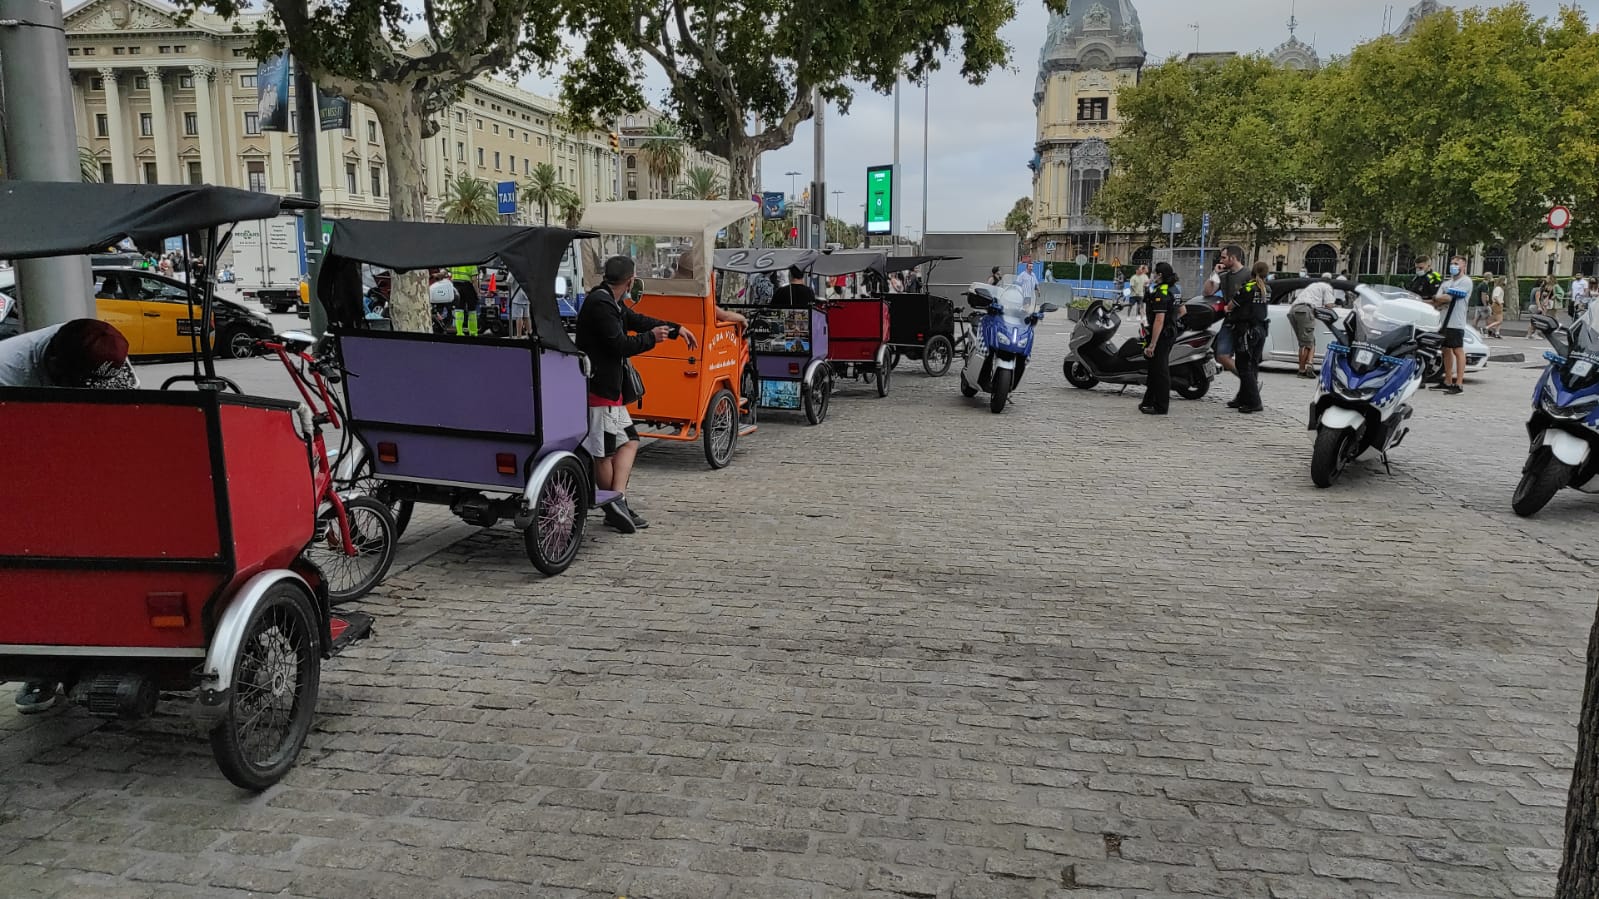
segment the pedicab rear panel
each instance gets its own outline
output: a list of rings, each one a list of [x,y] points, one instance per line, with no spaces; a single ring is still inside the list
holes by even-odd
[[[305,441],[294,431],[291,404],[267,400],[220,399],[212,392],[0,390],[0,453],[10,474],[0,480],[0,504],[8,519],[0,534],[0,651],[21,646],[183,648],[202,655],[214,611],[206,606],[225,589],[266,568],[286,567],[310,539],[313,516]]]
[[[887,302],[880,298],[832,300],[827,305],[827,318],[830,343],[828,358],[833,361],[848,362],[874,362],[882,345],[888,341],[889,315]]]
[[[897,346],[919,349],[935,335],[944,335],[953,341],[955,326],[954,304],[948,299],[940,296],[914,293],[889,294],[890,317],[889,342]]]

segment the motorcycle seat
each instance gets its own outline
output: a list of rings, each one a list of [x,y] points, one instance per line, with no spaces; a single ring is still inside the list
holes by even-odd
[[[1129,338],[1122,343],[1115,351],[1114,356],[1121,360],[1134,360],[1142,357],[1144,350],[1137,339]]]

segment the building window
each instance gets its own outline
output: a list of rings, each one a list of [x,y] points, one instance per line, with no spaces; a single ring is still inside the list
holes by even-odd
[[[261,192],[266,192],[266,182],[265,163],[257,161],[251,161],[246,164],[247,172],[247,186],[250,191]]]
[[[301,163],[297,160],[292,163],[292,192],[296,194],[302,194],[301,181],[302,174]]]
[[[497,151],[494,154],[494,167],[496,171],[501,170],[501,153]]]
[[[128,47],[128,55],[140,55],[142,52],[142,48],[137,46],[133,47]]]
[[[141,136],[148,137],[153,136],[153,124],[152,113],[139,113],[139,126]]]
[[[109,137],[108,116],[104,113],[95,114],[95,126],[96,136],[102,138]]]
[[[464,123],[464,111],[457,110],[455,114],[455,118],[457,123]]]
[[[537,140],[537,146],[541,147],[544,146],[544,138],[541,134]]]
[[[485,163],[485,149],[480,147],[477,150],[477,166],[481,168]]]
[[[246,50],[242,48],[234,48],[232,51],[232,55],[237,58],[246,56]]]
[[[134,86],[135,90],[149,90],[149,81],[148,76],[135,76]]]
[[[82,49],[82,56],[94,56],[97,52],[96,48],[92,47],[86,47]]]
[[[180,54],[185,53],[187,48],[186,45],[174,45],[174,52]]]
[[[165,55],[171,53],[171,45],[162,45],[158,47],[158,53]]]
[[[637,188],[637,173],[633,171],[627,172],[627,187],[632,188]]]
[[[637,160],[635,155],[629,154],[626,158],[626,168],[630,170],[636,169],[637,165]]]
[[[75,48],[68,48],[69,56],[75,56],[79,55],[79,49],[74,47]]]
[[[355,163],[346,163],[345,167],[346,183],[346,189],[349,194],[353,195],[358,193],[357,174],[357,167]]]
[[[127,49],[123,47],[114,47],[113,50],[113,55],[125,55]]]
[[[564,183],[565,179],[564,167],[558,167],[558,180]]]
[[[634,200],[638,199],[636,190],[628,190],[627,193],[627,198],[630,200]]]
[[[1306,272],[1315,277],[1323,273],[1336,272],[1338,268],[1338,254],[1335,248],[1327,244],[1316,244],[1307,253],[1304,261]]]
[[[525,157],[524,160],[523,171],[525,175],[530,175],[530,159]]]
[[[1079,98],[1077,121],[1108,121],[1108,97],[1095,97],[1093,98]]]
[[[378,143],[377,123],[374,121],[367,121],[367,138],[369,143]]]
[[[514,140],[515,134],[515,129],[508,126],[506,130],[507,137]]]
[[[483,121],[481,118],[477,118],[475,121],[476,130],[483,130]]]
[[[148,184],[154,184],[158,183],[158,174],[156,162],[145,162],[141,165],[143,176],[143,183]]]
[[[262,134],[259,127],[259,116],[257,112],[244,112],[244,134],[253,136]]]
[[[196,161],[191,161],[187,163],[188,182],[193,185],[198,185],[203,183],[203,177],[201,164]]]
[[[516,162],[514,154],[513,154],[508,157],[508,170],[513,173],[516,171]]]
[[[194,89],[194,75],[180,75],[179,78],[178,85],[180,89]]]
[[[113,170],[112,164],[108,162],[100,162],[101,180],[104,183],[114,183]]]
[[[257,75],[254,73],[241,73],[239,79],[241,88],[250,88],[252,89],[257,87]]]
[[[193,137],[198,135],[198,117],[196,112],[185,112],[183,115],[183,121],[184,135]]]
[[[524,130],[523,136],[523,140],[525,144],[529,142],[529,134]]]
[[[92,77],[90,84],[90,89],[94,91],[104,91],[104,79],[101,77]]]
[[[1503,275],[1507,274],[1507,265],[1508,259],[1506,249],[1501,245],[1493,245],[1486,250],[1483,259],[1483,274]],[[1577,261],[1576,273],[1585,273],[1591,270],[1591,259],[1584,260],[1582,254],[1578,254]],[[1589,265],[1583,265],[1583,261],[1588,261]]]
[[[464,142],[456,142],[457,160],[459,162],[465,162],[465,151]]]
[[[291,109],[289,117],[289,132],[292,134],[299,134],[297,116],[297,111]]]
[[[500,133],[500,128],[499,124],[495,123],[492,126],[492,132],[497,135]]]
[[[383,193],[382,183],[383,181],[381,166],[370,166],[371,195],[376,198],[382,197]]]

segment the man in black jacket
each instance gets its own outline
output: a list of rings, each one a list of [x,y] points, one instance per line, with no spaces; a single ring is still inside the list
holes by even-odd
[[[591,369],[588,388],[589,430],[583,445],[595,460],[596,487],[625,494],[638,447],[638,434],[625,407],[632,398],[624,397],[624,363],[628,357],[645,353],[661,341],[681,335],[692,351],[698,344],[693,334],[680,326],[644,316],[624,306],[620,299],[628,296],[635,282],[635,264],[631,258],[615,255],[603,264],[603,284],[588,293],[578,315],[576,326],[576,344],[589,358]],[[648,524],[628,507],[625,495],[604,507],[605,522],[622,533],[632,533]]]

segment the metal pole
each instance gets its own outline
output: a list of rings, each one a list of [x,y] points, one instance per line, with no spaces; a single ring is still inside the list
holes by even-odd
[[[928,128],[930,120],[930,99],[931,75],[928,75],[924,90],[924,121],[922,199],[921,237],[924,242],[927,231],[928,206],[929,162],[929,154],[928,149],[929,143]]]
[[[815,249],[819,249],[827,243],[826,224],[828,210],[826,200],[825,149],[826,145],[825,132],[825,114],[826,102],[818,88],[813,95],[814,118],[813,145],[813,171],[812,206],[820,231],[820,239]]]
[[[82,180],[61,5],[50,0],[0,0],[0,109],[8,177],[19,180],[73,182]],[[78,256],[16,261],[17,277],[24,327],[33,330],[75,319],[95,317],[92,280],[87,258]]]
[[[321,204],[318,152],[320,122],[316,105],[315,85],[303,66],[297,64],[295,72],[296,84],[296,114],[299,130],[298,138],[301,175],[300,196],[313,203]],[[302,221],[304,246],[306,255],[311,331],[314,336],[321,337],[327,330],[327,312],[316,298],[318,279],[324,254],[320,205],[304,212]]]
[[[900,209],[900,196],[902,192],[900,181],[901,168],[900,161],[900,83],[897,76],[893,94],[894,100],[893,157],[893,181],[891,199],[891,246],[897,246],[899,242],[899,230],[901,226]]]

